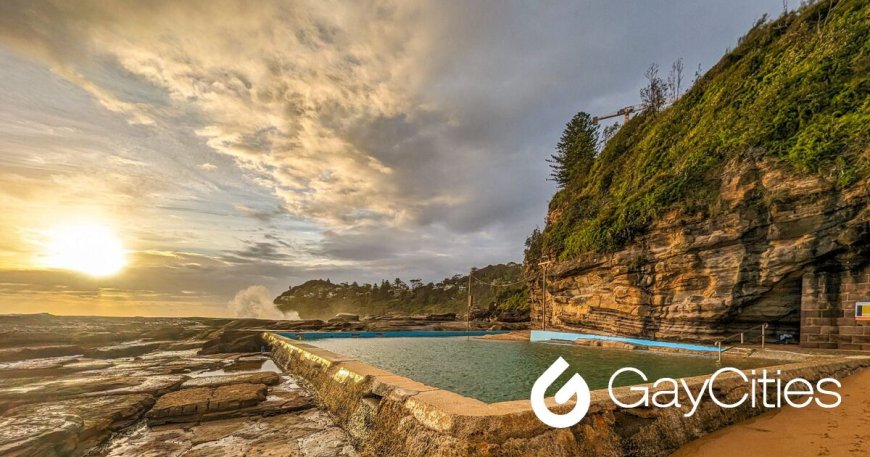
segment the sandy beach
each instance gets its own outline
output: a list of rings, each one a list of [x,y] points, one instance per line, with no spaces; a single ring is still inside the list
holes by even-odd
[[[843,398],[842,404],[836,409],[824,409],[816,406],[799,409],[788,407],[761,415],[754,419],[718,431],[686,445],[671,455],[682,456],[729,457],[747,455],[809,456],[851,456],[870,455],[870,429],[867,425],[867,420],[870,415],[870,397],[867,392],[870,387],[870,370],[865,370],[843,380],[843,387],[840,391]]]

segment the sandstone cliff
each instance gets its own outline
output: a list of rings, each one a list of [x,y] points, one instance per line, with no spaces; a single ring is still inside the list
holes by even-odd
[[[761,21],[684,95],[663,111],[649,110],[628,121],[607,144],[587,171],[564,183],[551,201],[545,231],[527,250],[526,269],[531,282],[532,328],[553,327],[670,339],[712,340],[769,322],[768,338],[792,333],[805,346],[870,350],[870,324],[855,319],[855,303],[870,300],[870,214],[867,206],[870,193],[870,54],[866,45],[870,30],[870,3],[866,0],[817,1],[773,21]],[[537,266],[539,255],[556,260],[547,269],[548,294],[542,293],[544,274]]]
[[[868,207],[870,192],[866,181],[840,191],[818,176],[797,176],[755,155],[750,154],[729,162],[721,176],[720,193],[723,205],[718,216],[692,219],[673,213],[652,225],[650,231],[625,248],[609,254],[594,254],[559,263],[549,273],[547,325],[652,337],[701,340],[718,337],[767,322],[772,336],[780,332],[800,333],[802,304],[805,312],[804,342],[840,342],[839,338],[810,338],[810,332],[820,332],[823,326],[830,336],[837,324],[854,324],[852,301],[870,298],[870,211]],[[542,323],[543,307],[536,303],[533,327]],[[534,285],[540,290],[540,275]],[[817,301],[828,305],[820,310]],[[870,335],[860,343],[870,343]]]

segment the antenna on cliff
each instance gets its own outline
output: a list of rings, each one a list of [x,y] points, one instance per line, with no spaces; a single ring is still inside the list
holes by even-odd
[[[627,122],[630,118],[630,114],[641,111],[642,106],[638,105],[632,105],[620,109],[612,113],[607,114],[599,116],[594,116],[592,119],[593,124],[598,124],[602,120],[603,120],[620,116],[624,116],[624,122]]]

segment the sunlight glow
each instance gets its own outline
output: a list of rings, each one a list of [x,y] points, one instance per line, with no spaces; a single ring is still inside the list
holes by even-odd
[[[93,223],[60,226],[50,231],[45,253],[46,265],[53,268],[67,269],[95,276],[108,276],[119,272],[126,264],[126,251],[113,231],[104,225]]]

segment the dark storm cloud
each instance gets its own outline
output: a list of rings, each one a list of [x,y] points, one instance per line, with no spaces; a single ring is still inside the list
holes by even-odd
[[[271,209],[264,209],[252,208],[246,205],[240,204],[235,207],[236,210],[245,215],[264,223],[271,222],[274,218],[287,213],[287,209],[280,205]]]
[[[264,242],[260,242],[249,242],[247,247],[242,250],[232,251],[226,256],[222,258],[228,261],[239,263],[247,263],[252,261],[269,260],[287,260],[288,254],[283,251],[283,247],[280,243]]]
[[[329,231],[324,234],[323,241],[313,247],[311,253],[314,255],[336,260],[360,262],[382,261],[393,258],[402,251],[412,251],[418,248],[413,245],[416,237],[412,234],[402,233],[391,231],[367,230],[363,232],[339,234]]]

